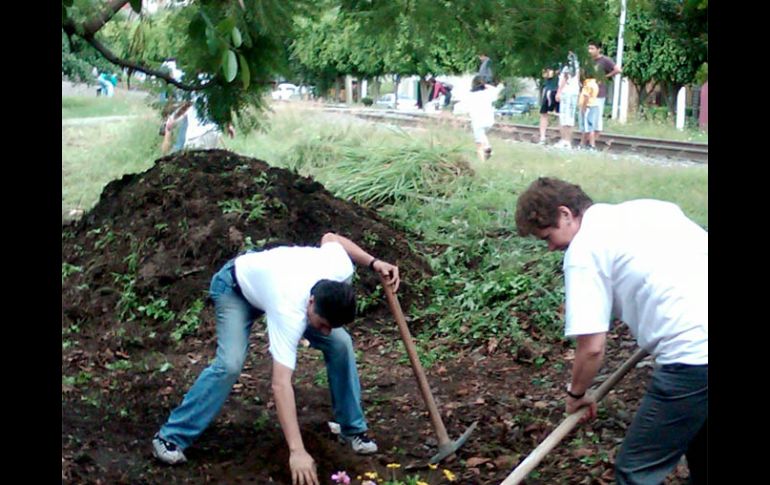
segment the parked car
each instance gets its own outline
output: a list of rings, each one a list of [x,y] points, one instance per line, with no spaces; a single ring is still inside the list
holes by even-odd
[[[507,102],[500,108],[496,110],[496,115],[503,117],[519,116],[529,114],[533,107],[537,106],[537,98],[530,96],[520,96],[511,101]]]
[[[390,93],[382,96],[375,102],[375,106],[391,109],[396,109],[395,102],[395,94]],[[407,110],[416,109],[416,99],[408,97],[403,95],[399,95],[398,100],[398,110]]]
[[[271,95],[273,100],[288,100],[290,99],[299,93],[299,89],[296,85],[288,83],[282,83],[277,86],[276,90],[272,91]]]

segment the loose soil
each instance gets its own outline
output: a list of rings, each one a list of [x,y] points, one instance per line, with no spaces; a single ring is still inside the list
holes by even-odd
[[[252,331],[249,355],[242,373],[220,415],[187,452],[188,463],[174,468],[157,463],[151,455],[150,439],[214,355],[216,342],[212,305],[205,299],[210,278],[222,264],[241,251],[284,244],[317,245],[324,232],[335,231],[352,239],[378,258],[400,265],[403,282],[398,294],[404,310],[426,304],[431,270],[421,255],[432,249],[372,211],[336,198],[313,180],[224,150],[194,151],[159,159],[150,170],[109,183],[94,210],[62,229],[62,401],[62,483],[117,484],[184,483],[291,483],[287,465],[288,451],[277,421],[270,386],[270,362],[264,325],[259,321]],[[373,456],[359,456],[336,442],[326,423],[333,419],[322,356],[313,349],[301,349],[294,379],[298,413],[305,446],[318,463],[320,483],[332,483],[331,474],[343,469],[354,478],[372,470],[387,478],[393,476],[386,464],[399,463],[396,477],[418,474],[428,483],[445,483],[441,469],[452,470],[460,484],[498,484],[563,418],[563,389],[568,379],[574,351],[562,341],[550,341],[531,327],[529,342],[478,341],[466,346],[438,339],[421,346],[421,356],[435,349],[443,357],[427,366],[427,376],[450,437],[455,439],[476,420],[479,426],[458,453],[432,472],[425,463],[436,451],[436,438],[404,352],[396,326],[372,273],[359,267],[355,284],[365,308],[350,330],[357,348],[365,412],[380,451]],[[614,456],[652,373],[649,361],[643,361],[604,400],[597,420],[579,427],[553,451],[527,480],[527,484],[573,484],[612,483]],[[599,377],[606,377],[634,352],[634,343],[621,324],[610,333],[605,367]],[[197,326],[179,340],[173,336],[180,325],[191,322],[196,300],[205,303]],[[688,472],[681,465],[665,483],[684,484]],[[414,335],[432,322],[408,320]]]

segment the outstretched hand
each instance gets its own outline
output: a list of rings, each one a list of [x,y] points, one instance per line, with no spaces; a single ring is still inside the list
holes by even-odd
[[[394,293],[397,291],[400,282],[399,271],[398,267],[384,261],[376,260],[372,268],[381,275],[385,281],[385,283],[389,285]]]
[[[290,456],[289,462],[291,470],[292,480],[292,485],[320,485],[317,476],[315,460],[303,449],[303,450],[292,452]]]

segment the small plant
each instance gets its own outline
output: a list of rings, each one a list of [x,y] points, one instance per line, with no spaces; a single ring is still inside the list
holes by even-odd
[[[165,323],[173,319],[176,315],[173,311],[167,308],[168,304],[167,300],[163,298],[156,298],[154,296],[148,304],[137,306],[138,311],[155,320]]]
[[[83,271],[82,267],[64,262],[62,265],[62,283],[71,275],[77,272],[81,272]]]
[[[373,105],[373,99],[369,97],[363,97],[361,100],[361,101],[363,105],[368,107]]]
[[[249,222],[261,219],[264,215],[265,211],[265,200],[262,195],[258,193],[253,195],[253,196],[246,200],[247,207],[249,211],[247,218],[247,222]]]
[[[325,369],[321,369],[315,374],[314,378],[314,382],[317,386],[322,387],[327,387],[328,385],[328,378],[327,373]]]
[[[241,215],[245,212],[241,201],[237,199],[227,200],[218,202],[217,204],[222,210],[223,214],[234,213]]]
[[[108,230],[103,236],[94,243],[94,250],[100,250],[106,247],[110,244],[115,241],[116,237],[112,230]]]
[[[140,304],[135,289],[135,277],[129,274],[113,273],[114,282],[120,287],[120,297],[116,305],[119,319],[132,321],[135,317],[135,312]]]
[[[204,306],[203,300],[197,299],[192,304],[180,317],[181,322],[174,330],[171,335],[175,341],[179,341],[186,336],[194,333],[200,324],[200,314]]]
[[[108,370],[113,371],[124,370],[128,370],[132,368],[132,363],[128,360],[118,360],[113,362],[107,363],[105,366]]]

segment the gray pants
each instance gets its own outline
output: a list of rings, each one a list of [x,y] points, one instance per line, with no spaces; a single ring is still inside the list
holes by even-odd
[[[655,485],[661,484],[669,473],[674,469],[685,453],[690,471],[690,483],[707,484],[707,452],[708,376],[708,365],[694,366],[681,364],[663,365],[653,373],[652,381],[622,445],[615,464],[616,484]]]

